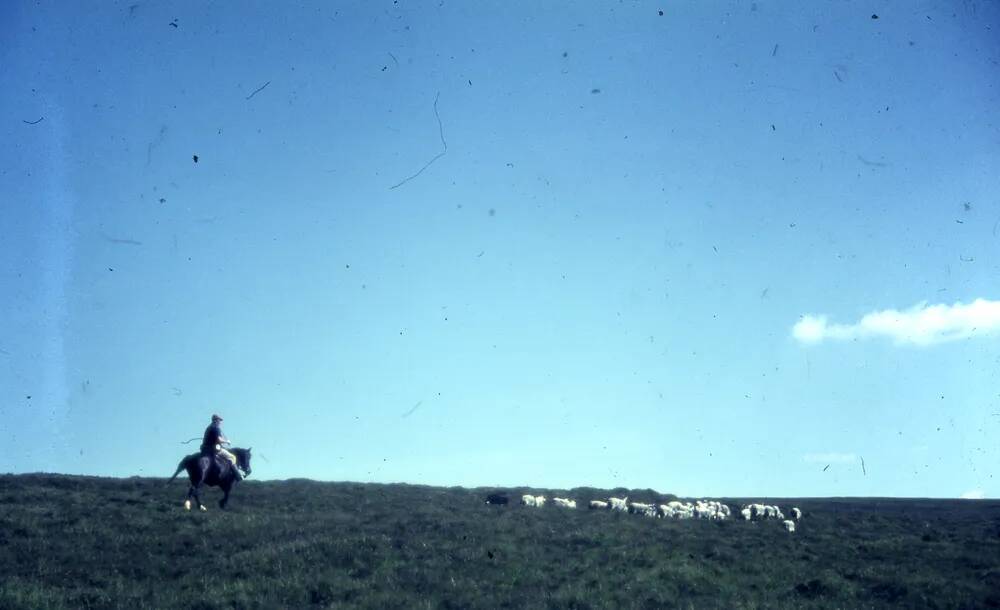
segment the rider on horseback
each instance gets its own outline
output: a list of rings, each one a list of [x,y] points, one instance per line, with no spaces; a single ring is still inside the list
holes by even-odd
[[[216,455],[220,454],[231,462],[234,471],[238,480],[242,480],[246,477],[238,465],[236,456],[221,446],[224,444],[229,444],[229,440],[223,435],[220,424],[224,419],[218,415],[213,413],[211,424],[206,428],[200,449],[202,454],[212,457],[214,461]]]

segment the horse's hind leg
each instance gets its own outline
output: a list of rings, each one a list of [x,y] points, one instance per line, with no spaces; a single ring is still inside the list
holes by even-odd
[[[196,479],[193,472],[192,472],[189,467],[188,472],[189,487],[187,495],[183,504],[185,510],[191,510],[191,501],[194,496],[195,491],[194,487]]]
[[[200,508],[201,504],[199,494],[199,489],[201,482],[200,478],[193,472],[189,478],[189,488],[187,496],[184,503],[185,510],[190,510],[192,505],[192,498],[196,503]]]
[[[200,495],[201,481],[192,485],[191,489],[190,494],[194,499],[196,503],[200,510],[205,511],[208,509],[201,503]]]
[[[224,494],[223,498],[219,500],[219,505],[221,509],[225,509],[227,504],[231,488],[227,485],[222,487]]]
[[[207,510],[200,501],[200,489],[204,480],[204,474],[197,476],[191,473],[189,490],[184,504],[185,510],[191,510],[192,500],[193,499],[199,508],[203,511]]]

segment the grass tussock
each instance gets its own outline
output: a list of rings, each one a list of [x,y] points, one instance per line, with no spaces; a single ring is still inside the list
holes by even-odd
[[[674,498],[647,490],[507,490],[513,504],[503,507],[482,504],[488,490],[305,481],[245,482],[236,488],[228,511],[187,512],[180,508],[187,486],[179,481],[166,488],[163,479],[108,479],[46,475],[0,475],[0,608],[373,608],[868,608],[873,607],[1000,608],[1000,503],[920,500],[768,500],[785,508],[798,505],[806,514],[793,535],[776,522],[664,521],[620,513],[517,506],[521,493],[562,495],[583,501],[615,494],[657,503]],[[733,507],[754,499],[733,499]]]

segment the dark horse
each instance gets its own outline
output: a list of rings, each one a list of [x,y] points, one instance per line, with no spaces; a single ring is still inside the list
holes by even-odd
[[[192,497],[201,510],[206,510],[200,499],[200,489],[202,485],[217,486],[223,490],[224,496],[219,502],[219,507],[225,509],[231,489],[237,481],[236,474],[230,461],[221,455],[211,456],[197,453],[189,455],[182,459],[176,471],[167,483],[173,481],[181,471],[186,469],[190,480],[190,485],[187,498],[184,503],[185,508],[190,510]],[[229,448],[230,452],[235,455],[239,466],[248,477],[251,472],[250,462],[251,458],[251,449]]]

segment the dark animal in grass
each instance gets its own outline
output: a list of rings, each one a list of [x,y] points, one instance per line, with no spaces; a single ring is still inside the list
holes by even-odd
[[[492,505],[507,505],[509,501],[508,497],[504,495],[495,493],[488,495],[486,499],[485,504]]]
[[[190,510],[192,497],[202,511],[206,510],[200,499],[200,490],[202,485],[217,486],[225,493],[219,504],[220,508],[225,509],[231,490],[237,479],[234,469],[230,461],[221,455],[210,456],[199,453],[194,453],[182,459],[175,472],[168,482],[173,481],[181,471],[186,469],[190,482],[188,494],[184,504],[185,509]],[[230,452],[235,455],[239,466],[248,477],[251,472],[250,462],[251,458],[251,449],[231,448]]]

